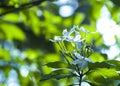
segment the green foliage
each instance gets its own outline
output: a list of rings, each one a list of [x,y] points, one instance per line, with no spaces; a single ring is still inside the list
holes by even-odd
[[[113,66],[115,66],[106,62],[96,62],[94,63],[88,63],[88,67],[92,70],[96,69],[97,68],[109,68]]]
[[[24,41],[26,37],[24,33],[18,26],[11,24],[6,23],[2,23],[1,25],[0,23],[0,29],[2,33],[3,31],[3,35],[4,34],[2,38],[4,38],[10,40],[16,39],[17,40]]]
[[[63,57],[66,61],[67,64],[65,65],[65,63],[57,61],[58,62],[51,62],[45,65],[52,68],[55,68],[56,70],[44,76],[43,77],[41,80],[42,81],[54,78],[57,79],[67,78],[69,77],[70,79],[70,75],[62,75],[64,74],[63,69],[61,71],[61,68],[63,68],[67,70],[69,69],[72,72],[68,73],[74,75],[73,77],[77,78],[78,80],[79,86],[81,86],[81,84],[83,81],[83,80],[87,82],[88,80],[91,84],[100,85],[104,84],[103,85],[107,83],[107,79],[113,80],[120,80],[119,75],[115,67],[119,65],[117,61],[110,60],[104,61],[108,58],[104,57],[98,53],[93,52],[93,51],[90,45],[87,43],[86,42],[86,35],[84,35],[85,37],[83,37],[82,38],[81,33],[77,32],[80,31],[86,33],[84,34],[90,33],[82,27],[79,28],[78,26],[73,26],[70,31],[67,31],[67,29],[63,30],[62,35],[63,36],[56,36],[53,38],[55,39],[50,41],[58,43],[59,46],[61,50],[60,50],[63,55]],[[72,43],[73,47],[71,51],[66,45],[68,45],[68,43]],[[73,60],[71,60],[67,58],[71,58]],[[66,65],[69,65],[70,67],[67,66]],[[84,79],[83,77],[84,75]],[[66,43],[67,41],[67,44]]]
[[[10,22],[15,22],[13,23],[20,22],[20,16],[14,13],[9,13],[11,14],[6,14],[6,15],[2,17],[2,20]]]
[[[0,49],[0,59],[6,60],[10,60],[10,56],[9,51],[2,49]]]
[[[96,62],[101,62],[106,60],[106,57],[105,57],[99,53],[94,53],[90,56],[90,60],[91,59]]]
[[[119,65],[120,67],[120,62],[116,60],[109,60],[106,62],[110,64],[114,66],[112,67],[116,69],[116,70],[120,70]]]
[[[120,77],[119,73],[120,69],[120,63],[119,59],[120,55],[116,55],[114,59],[110,60],[106,53],[101,50],[109,50],[109,46],[104,45],[103,35],[97,32],[96,28],[97,20],[99,19],[102,7],[105,6],[108,8],[111,14],[110,18],[111,18],[119,25],[120,20],[119,16],[120,10],[120,5],[119,0],[76,0],[79,2],[76,2],[78,6],[74,11],[72,15],[67,17],[63,17],[59,14],[59,10],[61,6],[66,5],[66,3],[63,4],[60,1],[58,5],[55,3],[59,0],[1,0],[0,3],[0,78],[0,86],[7,86],[11,85],[13,81],[18,86],[58,86],[72,84],[78,82],[83,82],[81,81],[87,82],[92,86],[119,86],[120,81]],[[79,34],[75,32],[67,36],[66,38],[72,37],[74,38],[71,42],[65,41],[64,43],[60,42],[62,45],[56,45],[60,43],[53,44],[49,39],[52,39],[56,35],[61,35],[63,29],[68,28],[67,31],[69,33],[74,25],[82,26],[88,30],[87,34],[83,32],[76,30],[82,35],[76,35]],[[120,49],[119,41],[119,37],[115,36],[116,40],[116,45]],[[81,37],[83,43],[78,42],[79,37]],[[74,3],[67,3],[69,5],[74,7]],[[15,79],[11,82],[10,79]],[[66,30],[63,37],[65,37]],[[78,43],[75,44],[76,39]],[[84,41],[85,35],[86,37]],[[59,50],[61,49],[64,51]]]
[[[39,81],[42,81],[50,79],[57,79],[57,80],[65,78],[70,78],[76,75],[72,74],[71,75],[69,70],[62,69],[59,69],[54,71],[53,71],[49,74],[42,76],[41,80]]]

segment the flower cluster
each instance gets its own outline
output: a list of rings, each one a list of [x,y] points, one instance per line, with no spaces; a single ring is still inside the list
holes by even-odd
[[[81,36],[79,32],[77,31],[83,31],[85,33],[89,32],[82,27],[80,28],[77,26],[73,26],[73,28],[69,31],[66,30],[68,29],[63,30],[62,35],[64,36],[56,36],[53,38],[55,39],[50,41],[55,42],[65,41],[72,42],[80,42],[84,40],[85,39],[81,39]],[[73,33],[74,35],[75,36],[72,35]]]
[[[63,46],[65,50],[68,51],[66,47],[63,43],[64,43],[64,41],[70,42],[71,43],[72,42],[75,46],[75,47],[72,53],[69,53],[69,58],[70,56],[73,60],[74,61],[70,62],[70,64],[76,66],[74,65],[78,65],[81,70],[85,70],[83,69],[87,68],[88,64],[88,62],[93,62],[87,57],[85,56],[88,56],[81,53],[83,53],[87,54],[86,51],[86,49],[84,49],[86,45],[85,41],[86,39],[86,37],[82,38],[80,32],[80,31],[86,34],[88,33],[88,31],[82,27],[79,28],[78,26],[73,26],[69,32],[67,29],[63,30],[62,35],[63,36],[56,36],[53,38],[55,39],[50,41],[59,43],[59,47],[60,45],[61,51],[63,50],[64,52],[63,47],[62,49]],[[67,55],[65,54],[67,53],[63,52],[65,55]],[[62,41],[62,44],[60,44],[61,43]],[[68,53],[67,54],[68,56]]]

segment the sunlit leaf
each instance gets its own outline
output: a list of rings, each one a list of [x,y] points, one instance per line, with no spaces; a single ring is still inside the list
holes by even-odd
[[[85,15],[81,13],[76,13],[74,21],[74,25],[79,25],[82,21],[83,23],[83,21],[85,17]]]
[[[33,27],[31,28],[35,35],[39,35],[40,33],[40,24],[39,19],[35,14],[34,16],[34,12],[29,12],[30,14],[31,21],[28,23]],[[27,23],[27,22],[26,21],[26,23]]]
[[[28,59],[33,60],[39,57],[41,53],[40,52],[36,50],[29,49],[25,51],[25,54]]]
[[[90,80],[92,84],[93,83],[97,84],[101,83],[101,84],[106,82],[105,78],[100,74],[98,72],[94,71],[89,73],[88,73],[86,78]]]
[[[52,54],[47,54],[45,58],[43,59],[45,62],[46,63],[51,62],[60,61],[60,56],[59,58],[58,54],[54,54],[50,53]]]
[[[50,74],[52,70],[51,68],[46,66],[42,66],[42,72],[45,74]]]
[[[96,45],[98,46],[102,44],[103,42],[102,35],[99,33],[93,30],[95,29],[92,28],[90,29],[91,33],[88,33],[87,36],[87,42],[92,43],[90,42],[94,40]],[[87,27],[87,29],[88,29],[88,28]]]
[[[12,13],[5,15],[3,18],[3,20],[13,22],[19,22],[20,20],[20,16],[19,15],[14,13]]]
[[[105,68],[99,68],[95,70],[88,73],[86,77],[86,78],[90,80],[92,84],[93,83],[97,85],[97,86],[101,86],[101,85],[106,83],[107,84],[108,79],[113,80],[119,80],[120,79],[119,74],[115,71],[117,70]]]
[[[96,1],[94,1],[93,3],[93,7],[92,5],[90,12],[91,10],[91,15],[93,18],[94,19],[98,19],[100,15],[100,12],[102,7],[102,3],[100,3]]]
[[[10,55],[9,51],[2,49],[0,49],[0,59],[9,60],[10,59]]]
[[[94,61],[95,62],[101,62],[106,60],[106,58],[99,53],[93,53],[90,57],[90,59]]]
[[[100,68],[95,71],[99,72],[99,74],[100,74],[105,78],[109,78],[114,80],[119,79],[120,79],[119,75],[116,71],[115,69],[102,68]]]
[[[62,20],[63,25],[66,27],[70,27],[72,24],[72,18],[70,17],[71,18],[66,18]]]
[[[18,40],[23,41],[27,38],[26,37],[24,33],[20,28],[15,25],[11,24],[4,23],[0,25],[0,30],[2,30],[2,31],[5,35],[6,39],[13,40],[14,39]]]

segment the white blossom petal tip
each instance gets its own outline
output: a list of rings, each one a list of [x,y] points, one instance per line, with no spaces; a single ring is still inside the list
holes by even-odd
[[[87,31],[84,27],[80,27],[79,30],[85,33],[88,33],[88,29]]]
[[[61,41],[63,39],[59,36],[55,36],[54,39],[56,41]]]
[[[50,39],[51,42],[57,42],[62,41],[62,37],[58,36],[56,36],[55,35],[54,40]]]
[[[64,36],[68,36],[69,33],[68,32],[66,28],[65,31],[64,29],[62,33],[63,35]]]

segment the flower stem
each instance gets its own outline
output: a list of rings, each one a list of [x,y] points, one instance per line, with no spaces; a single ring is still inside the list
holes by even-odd
[[[82,79],[83,75],[81,73],[80,75],[79,86],[81,86]]]

